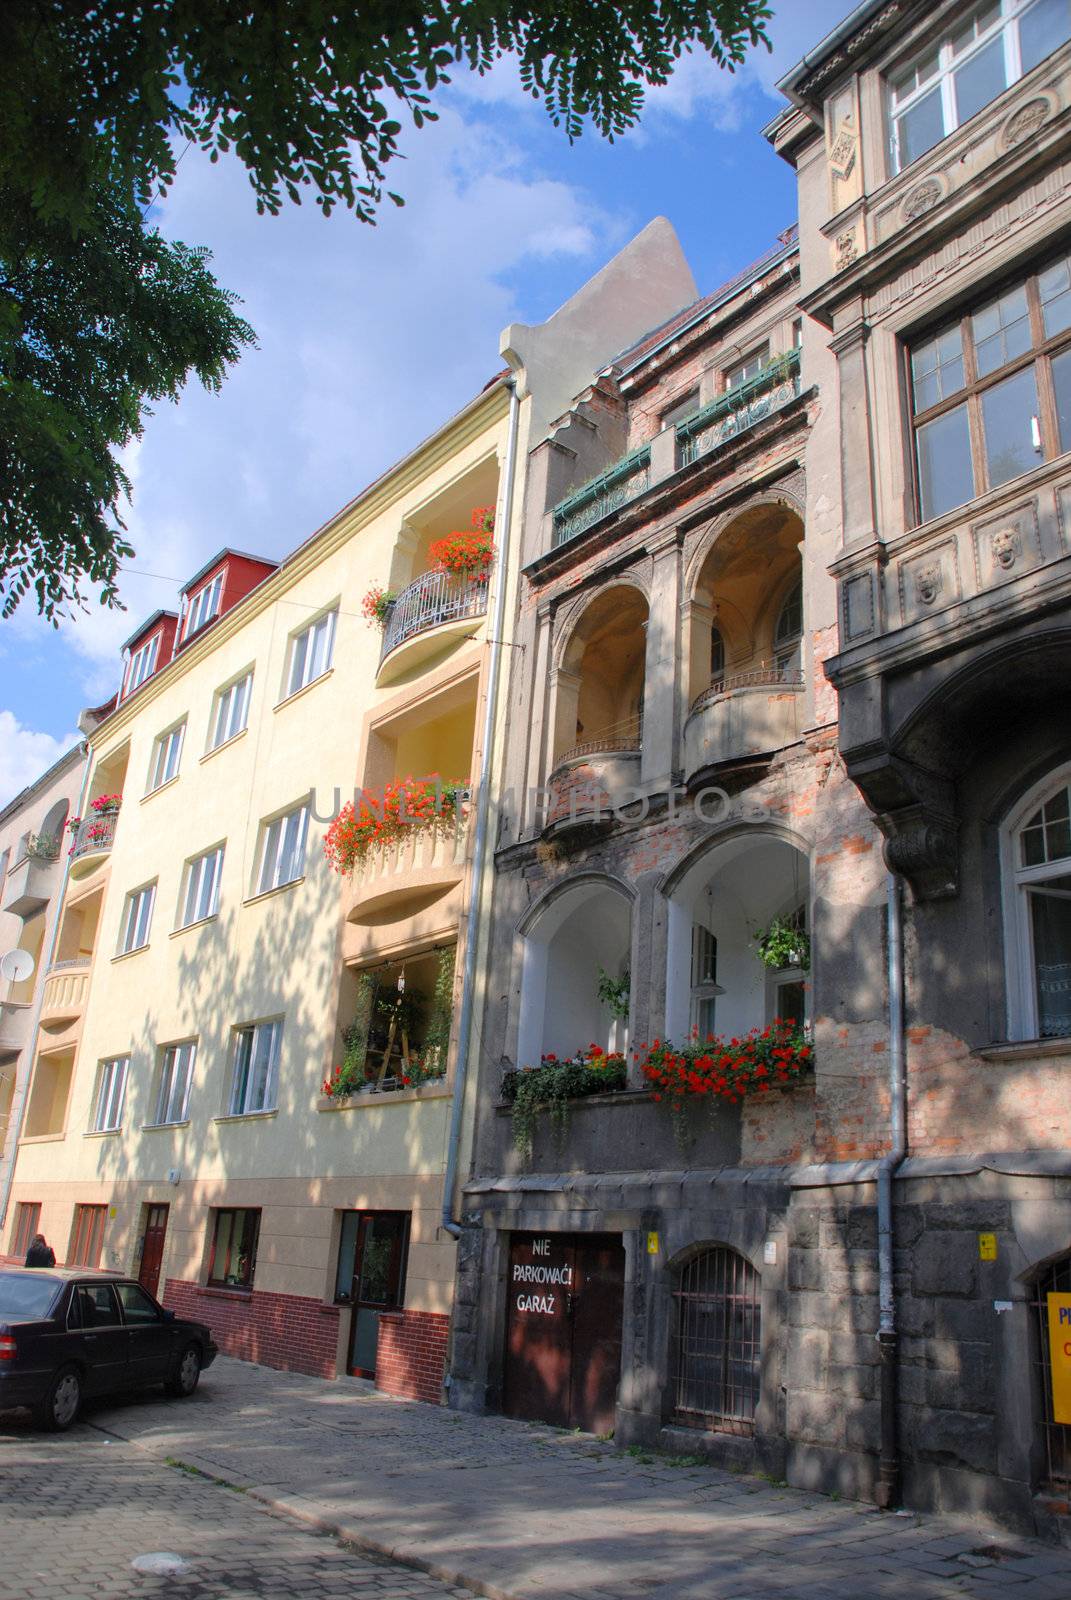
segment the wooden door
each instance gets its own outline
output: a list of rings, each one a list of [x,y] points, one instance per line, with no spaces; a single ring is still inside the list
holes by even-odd
[[[138,1273],[138,1281],[153,1297],[157,1296],[169,1210],[168,1205],[150,1205],[145,1207],[145,1222],[140,1265]]]
[[[604,1433],[613,1429],[620,1368],[624,1278],[624,1249],[615,1236],[517,1235],[511,1243],[503,1410],[508,1415]]]

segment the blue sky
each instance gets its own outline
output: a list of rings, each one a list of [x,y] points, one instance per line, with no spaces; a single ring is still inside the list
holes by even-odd
[[[390,170],[390,184],[407,198],[404,210],[388,207],[374,230],[339,211],[325,221],[313,204],[258,218],[244,170],[187,153],[159,223],[172,236],[211,248],[217,279],[240,295],[259,341],[215,397],[191,386],[176,406],[161,406],[126,459],[135,494],[126,519],[137,554],[121,584],[125,613],[95,609],[53,631],[27,608],[0,625],[0,805],[74,740],[79,709],[106,699],[119,681],[119,646],[143,618],[160,606],[175,608],[180,584],[224,545],[280,558],[468,400],[499,367],[498,334],[509,321],[542,321],[655,215],[666,215],[676,227],[701,292],[712,289],[763,251],[796,216],[794,177],[758,133],[783,103],[773,83],[845,15],[848,0],[785,0],[770,25],[774,53],[756,52],[736,76],[719,73],[706,57],[685,57],[668,86],[651,94],[640,128],[612,147],[591,131],[573,146],[521,90],[509,62],[485,79],[461,78],[437,100],[440,121],[408,136],[407,159]]]

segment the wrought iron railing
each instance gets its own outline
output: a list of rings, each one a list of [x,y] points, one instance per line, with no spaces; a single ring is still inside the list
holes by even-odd
[[[460,580],[446,572],[428,572],[417,578],[400,593],[390,606],[383,631],[381,661],[396,647],[410,637],[447,622],[483,616],[487,609],[487,580]]]
[[[75,860],[82,856],[111,849],[118,817],[117,811],[92,815],[82,819],[78,826],[70,854]]]
[[[649,484],[650,446],[646,445],[619,460],[610,469],[577,490],[555,507],[553,513],[554,525],[553,542],[555,547],[565,544],[646,490]]]
[[[729,691],[743,688],[762,687],[796,691],[802,689],[804,681],[802,671],[775,665],[718,677],[697,696],[690,709],[691,714],[702,709]]]
[[[801,391],[799,349],[794,349],[772,361],[757,374],[724,393],[694,416],[677,425],[678,465],[685,466],[748,430],[798,397]]]
[[[590,737],[572,747],[556,759],[555,769],[574,759],[598,753],[625,753],[639,751],[642,743],[642,717],[635,715],[599,730]]]

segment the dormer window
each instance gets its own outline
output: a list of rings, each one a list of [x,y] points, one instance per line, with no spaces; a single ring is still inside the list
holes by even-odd
[[[219,572],[215,577],[195,594],[190,601],[183,632],[184,639],[189,639],[215,617],[218,613],[222,591],[223,573]]]
[[[944,35],[890,75],[888,82],[892,171],[898,173],[956,130],[1071,37],[1071,7],[1066,0],[989,0],[956,20]]]
[[[155,670],[159,653],[160,635],[156,634],[131,655],[125,693],[130,694],[142,684]]]

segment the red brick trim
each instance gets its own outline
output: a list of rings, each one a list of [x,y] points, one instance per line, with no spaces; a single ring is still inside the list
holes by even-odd
[[[380,1313],[375,1385],[385,1393],[435,1404],[441,1404],[450,1318],[444,1314],[408,1310]]]
[[[167,1279],[162,1303],[181,1316],[207,1323],[220,1350],[226,1354],[275,1368],[326,1378],[336,1377],[339,1308],[308,1297],[254,1290],[232,1294],[181,1280]]]

